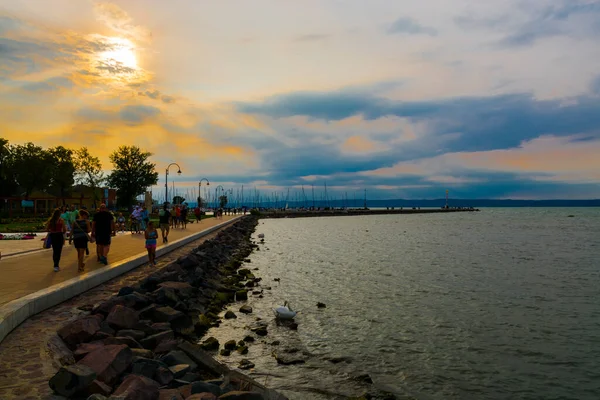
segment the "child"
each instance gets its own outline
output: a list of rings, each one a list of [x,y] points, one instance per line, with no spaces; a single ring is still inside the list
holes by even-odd
[[[125,220],[125,219],[122,213],[119,213],[119,215],[117,219],[117,230],[125,232],[126,227]]]
[[[150,264],[150,266],[156,266],[155,257],[156,250],[157,244],[158,233],[152,221],[150,221],[145,232],[145,237],[146,241],[145,246],[147,250]]]

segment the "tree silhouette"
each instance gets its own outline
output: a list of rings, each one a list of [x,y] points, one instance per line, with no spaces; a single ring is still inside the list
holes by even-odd
[[[117,189],[118,195],[119,205],[130,207],[134,202],[136,197],[144,193],[147,187],[154,185],[158,182],[158,173],[155,169],[155,164],[148,161],[152,153],[143,151],[137,146],[121,146],[110,155],[110,160],[113,165],[113,171],[108,177],[107,181],[109,185]]]

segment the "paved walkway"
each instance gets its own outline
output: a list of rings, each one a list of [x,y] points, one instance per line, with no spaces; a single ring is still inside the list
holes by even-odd
[[[63,249],[59,272],[53,272],[52,251],[46,250],[29,254],[25,254],[8,257],[3,257],[0,262],[0,305],[75,277],[80,275],[77,271],[77,255],[73,246],[69,246],[67,241]],[[113,240],[108,258],[109,262],[116,262],[137,255],[145,254],[144,241],[144,235],[119,234]],[[186,230],[178,229],[171,230],[169,237],[170,243],[234,218],[233,216],[224,216],[222,220],[213,218],[206,219],[199,223],[188,224]],[[96,261],[95,245],[91,244],[90,249],[90,256],[86,257],[86,272],[105,266]],[[162,242],[159,237],[159,247],[163,246]]]
[[[37,233],[37,235],[34,239],[24,240],[0,240],[0,252],[3,257],[13,254],[40,250],[40,251],[44,250],[42,248],[43,244],[42,239],[47,235],[44,233]]]

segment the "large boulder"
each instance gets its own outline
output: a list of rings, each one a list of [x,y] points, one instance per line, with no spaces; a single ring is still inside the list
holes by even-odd
[[[168,368],[165,367],[161,367],[156,370],[154,377],[154,380],[160,384],[161,386],[165,386],[172,382],[174,379],[174,375],[172,371]]]
[[[89,341],[94,335],[94,334],[100,330],[100,326],[101,318],[94,316],[85,316],[67,324],[57,331],[60,338],[69,346],[73,347],[78,344]]]
[[[180,378],[184,376],[190,369],[190,366],[187,364],[179,364],[169,367],[169,368],[173,374],[174,378]]]
[[[171,329],[167,331],[164,331],[147,337],[141,340],[142,346],[147,349],[155,349],[161,342],[175,339],[174,338],[174,333]]]
[[[220,345],[219,341],[215,338],[214,337],[210,337],[204,341],[201,345],[202,350],[211,351],[218,350]]]
[[[125,329],[117,332],[116,335],[118,337],[130,337],[138,341],[146,337],[146,333],[144,331],[131,329]]]
[[[131,370],[133,374],[145,376],[149,378],[153,379],[157,370],[162,367],[167,367],[167,365],[161,361],[152,359],[143,358],[139,357],[134,359],[132,364],[132,368]]]
[[[234,391],[225,394],[219,397],[219,399],[236,400],[265,400],[264,396],[262,394],[254,392]]]
[[[172,320],[170,324],[173,330],[179,334],[185,336],[192,336],[195,332],[195,327],[192,318],[186,315],[181,315],[181,316]]]
[[[179,345],[179,341],[175,340],[164,340],[157,345],[153,351],[157,354],[164,354],[176,349]]]
[[[190,366],[190,370],[194,370],[198,367],[196,363],[184,352],[179,350],[173,350],[161,358],[161,360],[170,367],[181,364],[186,364]]]
[[[198,290],[192,286],[188,283],[184,282],[175,282],[169,281],[171,282],[164,282],[159,284],[159,288],[165,288],[169,289],[174,290],[177,295],[182,298],[186,299],[194,295]]]
[[[111,311],[108,316],[106,320],[110,326],[116,329],[133,329],[139,321],[139,318],[135,310],[126,307],[121,305],[116,305]]]
[[[135,375],[128,375],[114,393],[112,397],[118,398],[120,400],[158,400],[159,396],[159,384],[151,379],[144,376]]]
[[[58,394],[67,397],[69,397],[79,392],[83,391],[96,379],[96,372],[90,367],[83,365],[72,365],[61,367],[59,370],[49,381],[49,385],[52,390]]]
[[[174,309],[170,307],[161,307],[155,309],[153,313],[153,320],[160,322],[169,322],[184,315],[183,313]]]
[[[111,337],[104,339],[103,343],[107,345],[112,344],[124,344],[130,347],[131,348],[143,348],[142,345],[137,342],[137,341],[130,337]]]
[[[194,394],[184,400],[217,400],[217,398],[214,394],[206,392],[202,393],[200,393]]]
[[[88,354],[96,350],[105,346],[104,342],[98,341],[94,341],[96,342],[87,343],[83,343],[77,346],[77,347],[73,353],[74,356],[76,360],[80,360]]]
[[[78,365],[83,365],[89,367],[97,373],[97,379],[111,386],[116,381],[120,374],[127,370],[132,361],[132,353],[130,348],[125,345],[108,345],[91,352],[79,361]]]

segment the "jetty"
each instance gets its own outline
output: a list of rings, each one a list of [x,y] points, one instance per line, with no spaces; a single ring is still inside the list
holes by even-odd
[[[389,209],[317,209],[313,210],[307,209],[268,209],[263,211],[259,211],[261,218],[292,218],[315,217],[348,216],[357,216],[399,214],[405,215],[410,214],[434,214],[445,213],[468,212],[479,212],[479,209],[471,208],[443,208],[437,209],[431,208],[423,209],[417,208],[397,209],[391,208]]]

